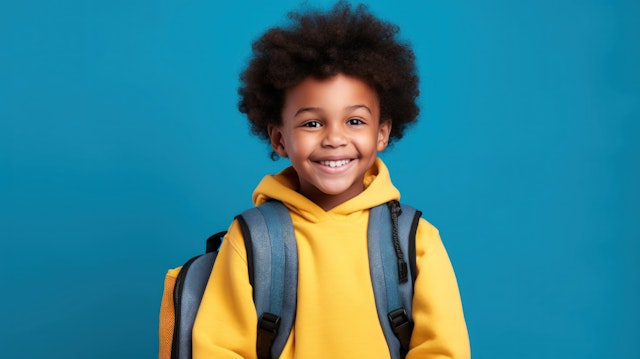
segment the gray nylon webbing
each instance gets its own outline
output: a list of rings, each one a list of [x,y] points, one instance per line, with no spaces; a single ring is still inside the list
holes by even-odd
[[[370,269],[371,277],[379,320],[389,348],[392,359],[400,359],[400,342],[393,332],[387,314],[396,309],[403,307],[411,319],[413,290],[412,286],[413,280],[408,270],[408,281],[400,285],[398,277],[397,260],[393,244],[391,215],[388,206],[384,204],[371,209],[369,215],[368,242]],[[410,263],[408,259],[409,247],[409,234],[414,216],[416,212],[412,207],[402,205],[402,213],[398,218],[399,239],[405,262]]]
[[[254,282],[254,298],[258,319],[265,311],[280,317],[280,328],[271,350],[272,357],[277,358],[283,350],[290,333],[295,317],[297,301],[297,280],[298,268],[297,249],[293,227],[288,209],[281,202],[271,201],[243,213],[242,215],[250,231],[253,254]]]

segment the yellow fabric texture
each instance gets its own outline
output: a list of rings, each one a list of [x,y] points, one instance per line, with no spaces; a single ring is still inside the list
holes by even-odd
[[[297,175],[291,167],[274,176],[265,176],[252,195],[256,206],[271,199],[281,200],[289,208],[295,230],[299,260],[298,298],[295,323],[281,357],[310,359],[319,358],[391,358],[378,318],[370,276],[367,247],[367,228],[369,208],[400,197],[398,190],[392,185],[386,165],[379,159],[365,177],[365,189],[361,194],[326,212],[296,191]],[[193,328],[193,358],[256,358],[256,340],[257,316],[248,277],[245,248],[239,225],[234,220],[223,243],[208,284]],[[417,274],[413,304],[413,319],[415,324],[407,359],[470,358],[468,337],[455,275],[437,230],[425,220],[420,220],[416,240]]]
[[[173,338],[175,318],[175,313],[173,295],[176,279],[181,267],[169,270],[168,271],[165,277],[163,294],[161,302],[159,320],[159,359],[170,359],[171,355],[171,347]]]

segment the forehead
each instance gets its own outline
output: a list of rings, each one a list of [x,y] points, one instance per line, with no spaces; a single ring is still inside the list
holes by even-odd
[[[290,88],[285,91],[285,100],[283,113],[289,110],[297,111],[297,109],[304,107],[309,107],[326,108],[327,110],[351,107],[358,105],[364,105],[377,111],[379,107],[379,103],[377,94],[375,90],[365,82],[355,77],[348,76],[343,74],[339,74],[335,76],[323,79],[312,77],[307,78],[297,85]]]

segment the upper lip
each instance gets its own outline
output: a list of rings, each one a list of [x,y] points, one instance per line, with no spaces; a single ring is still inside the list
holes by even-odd
[[[314,162],[327,161],[334,161],[351,160],[355,159],[355,157],[345,156],[328,156],[330,157],[325,157],[313,159]]]

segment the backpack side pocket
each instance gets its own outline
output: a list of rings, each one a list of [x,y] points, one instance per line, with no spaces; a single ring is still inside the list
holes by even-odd
[[[174,332],[175,318],[175,311],[173,295],[177,276],[181,269],[181,266],[167,271],[164,282],[164,287],[160,309],[159,322],[159,359],[170,359],[171,357],[172,344]]]

